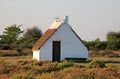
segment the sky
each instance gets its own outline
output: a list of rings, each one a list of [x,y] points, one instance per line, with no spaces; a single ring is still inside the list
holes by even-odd
[[[113,31],[117,32],[120,31],[120,0],[0,0],[0,33],[1,35],[6,27],[11,25],[16,24],[18,25],[23,24],[23,26],[21,26],[21,29],[24,30],[30,27],[34,26],[38,26],[44,32],[48,29],[55,19],[54,18],[58,16],[59,18],[63,19],[65,15],[68,15],[69,17],[69,23],[82,40],[91,41],[95,40],[96,38],[100,38],[100,40],[106,40],[106,36],[108,32]]]

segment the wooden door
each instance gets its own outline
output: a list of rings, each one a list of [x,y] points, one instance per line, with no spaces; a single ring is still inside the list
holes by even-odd
[[[53,46],[51,47],[53,47],[52,51],[53,49],[52,61],[56,61],[59,62],[60,61],[60,57],[61,47],[61,42],[59,41],[53,41]]]

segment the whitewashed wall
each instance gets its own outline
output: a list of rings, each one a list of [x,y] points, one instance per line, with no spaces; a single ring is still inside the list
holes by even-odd
[[[36,60],[40,61],[40,51],[33,51],[33,59],[38,59]]]
[[[70,29],[68,24],[63,23],[59,29],[54,33],[52,37],[50,37],[48,41],[41,47],[40,52],[41,57],[38,57],[42,59],[40,60],[47,60],[52,61],[52,42],[55,41],[61,41],[61,61],[65,59],[67,57],[82,58],[88,58],[88,51],[86,47],[82,43],[71,30],[72,29]]]

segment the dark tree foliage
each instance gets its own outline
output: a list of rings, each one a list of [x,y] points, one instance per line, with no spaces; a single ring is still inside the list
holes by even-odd
[[[119,50],[120,48],[120,32],[109,32],[107,35],[107,43],[108,41],[107,49],[115,50]]]
[[[85,42],[85,44],[89,51],[90,50],[105,50],[107,45],[107,42],[103,41],[99,42],[93,41],[89,42]]]
[[[110,32],[107,34],[107,41],[112,41],[113,40],[120,39],[120,31],[118,32],[112,32],[114,31]]]
[[[23,31],[19,28],[23,25],[14,25],[16,24],[12,25],[6,28],[5,29],[2,35],[0,35],[0,50],[8,50],[12,51],[12,50],[16,52],[10,52],[6,53],[8,52],[3,53],[3,57],[4,56],[17,56],[28,55],[32,55],[31,47],[32,49],[32,47],[35,43],[42,35],[42,31],[36,27],[29,28],[25,31]],[[1,55],[2,57],[2,54],[0,54]]]
[[[9,26],[6,28],[5,29],[2,35],[0,35],[1,42],[5,43],[6,44],[11,44],[17,41],[19,37],[20,34],[24,32],[19,28],[23,25],[18,25],[14,24],[14,25]]]
[[[25,32],[23,37],[27,38],[32,37],[36,38],[34,37],[39,38],[42,36],[42,32],[41,29],[37,28],[39,27],[33,26],[32,28],[28,28],[26,32]]]
[[[91,50],[103,50],[107,49],[114,50],[120,50],[120,32],[109,32],[107,35],[107,41],[100,41],[100,40],[98,37],[96,40],[87,42],[85,40],[84,42],[88,49]]]
[[[95,47],[95,49],[101,50],[105,50],[107,45],[107,42],[103,41],[99,42],[96,42]]]
[[[23,45],[31,48],[38,39],[42,36],[42,32],[41,29],[37,28],[39,27],[33,26],[32,28],[28,28],[25,33],[24,32],[22,39],[21,37],[20,43],[21,41]]]
[[[120,39],[115,39],[117,40],[110,41],[108,42],[107,49],[115,50],[119,50],[120,48]]]

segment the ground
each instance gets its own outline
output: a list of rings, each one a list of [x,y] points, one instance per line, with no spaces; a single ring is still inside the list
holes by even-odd
[[[20,57],[0,57],[0,79],[116,79],[120,78],[120,58],[116,58],[102,57],[92,57],[88,59],[91,61],[87,62],[75,61],[74,62],[70,61],[72,62],[65,61],[61,62],[53,62],[45,61],[37,62],[35,59],[33,62],[32,57],[33,56],[22,56]]]

